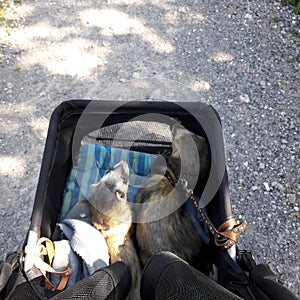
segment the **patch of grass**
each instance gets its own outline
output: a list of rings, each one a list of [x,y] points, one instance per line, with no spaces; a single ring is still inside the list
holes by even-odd
[[[20,4],[21,2],[21,0],[14,0],[14,4]]]
[[[9,27],[11,27],[13,23],[13,20],[11,19],[6,19],[6,25]]]
[[[4,0],[5,1],[1,0],[3,1],[0,0],[0,22],[2,22],[7,25],[5,26],[11,27],[13,22],[13,20],[12,19],[8,19],[6,15],[6,8],[10,7],[9,6],[9,2],[8,2]]]
[[[9,44],[9,41],[8,40],[1,37],[0,38],[0,47],[1,45],[5,45]]]
[[[298,63],[300,63],[300,49],[296,57],[297,64]]]
[[[3,25],[7,27],[12,27],[14,20],[12,19],[7,18],[6,13],[6,8],[10,7],[9,6],[9,2],[5,0],[0,0],[0,22],[2,22],[2,26]]]
[[[292,63],[296,61],[298,63],[300,63],[300,50],[299,50],[297,55],[295,56],[297,57],[287,59],[287,63]]]
[[[17,72],[21,71],[21,67],[20,66],[16,66],[15,69],[16,73]]]
[[[273,20],[275,23],[280,23],[278,22],[282,21],[282,19],[278,17],[274,17]]]
[[[295,8],[294,10],[296,14],[300,14],[300,0],[286,0],[285,3],[294,7]]]
[[[4,7],[2,3],[0,3],[0,21],[4,21],[5,19],[5,11]]]
[[[294,29],[293,28],[290,32],[292,36],[300,38],[300,32],[298,30]]]

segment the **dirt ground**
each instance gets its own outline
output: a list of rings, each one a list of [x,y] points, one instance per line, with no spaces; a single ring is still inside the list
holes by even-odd
[[[43,1],[30,0],[26,1],[0,1],[0,225],[0,259],[12,250],[20,250],[28,229],[43,153],[49,119],[54,108],[63,101],[71,99],[157,99],[191,101],[202,101],[213,105],[222,119],[234,217],[241,219],[246,219],[249,225],[239,242],[242,248],[250,249],[258,262],[271,263],[276,274],[291,291],[300,296],[300,275],[299,255],[300,251],[299,178],[299,81],[299,17],[289,8],[276,1],[197,1],[97,0],[73,1],[47,0]]]

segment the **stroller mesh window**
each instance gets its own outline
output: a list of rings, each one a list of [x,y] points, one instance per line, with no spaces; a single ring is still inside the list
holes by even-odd
[[[165,150],[170,149],[172,141],[172,134],[169,125],[157,122],[137,121],[131,121],[124,123],[116,124],[104,127],[98,130],[92,132],[83,138],[82,144],[89,143],[96,143],[138,151],[157,154],[161,153]]]

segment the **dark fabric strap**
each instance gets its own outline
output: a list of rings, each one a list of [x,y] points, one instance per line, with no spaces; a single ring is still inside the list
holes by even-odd
[[[247,225],[246,221],[242,221],[241,223],[238,223],[235,218],[231,218],[220,225],[217,230],[206,213],[204,209],[199,206],[199,200],[193,191],[189,191],[186,187],[186,183],[179,182],[182,186],[181,188],[186,190],[187,197],[193,202],[193,204],[208,227],[209,230],[214,237],[215,243],[218,246],[224,249],[228,249],[237,243],[239,234],[244,231]],[[171,174],[167,171],[165,174],[165,176],[174,188],[179,183],[178,180],[174,179]]]
[[[247,225],[246,221],[242,221],[239,225],[235,218],[232,218],[226,221],[217,229],[216,229],[203,209],[199,206],[197,197],[192,193],[189,197],[192,201],[194,205],[207,225],[210,231],[214,237],[215,243],[216,245],[225,249],[229,249],[230,248],[237,243],[239,234],[244,231]]]

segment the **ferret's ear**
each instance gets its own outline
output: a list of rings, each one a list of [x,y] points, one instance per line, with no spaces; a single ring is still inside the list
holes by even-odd
[[[176,141],[173,141],[172,146],[172,157],[177,158],[179,159],[180,157],[180,153],[178,148],[175,142]]]
[[[179,128],[183,128],[181,124],[179,122],[175,122],[174,125],[173,123],[171,128],[172,134],[173,138],[176,134],[176,132]]]
[[[99,186],[103,184],[103,183],[100,179],[99,181],[95,183],[90,185],[90,189],[93,191],[95,191]]]
[[[179,149],[180,145],[180,141],[184,135],[185,135],[189,132],[179,123],[175,123],[172,128],[173,143],[172,144],[172,156],[175,158],[180,158],[180,154]]]
[[[172,131],[173,141],[177,140],[181,138],[189,132],[184,126],[177,122],[178,123],[175,123],[172,127]]]

